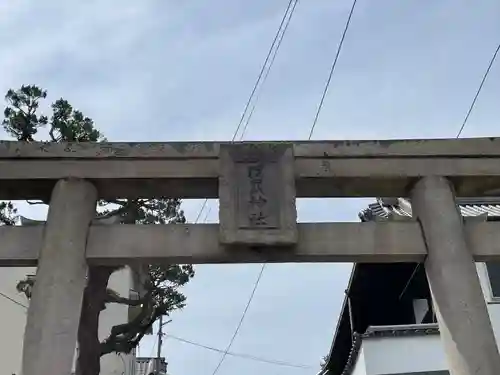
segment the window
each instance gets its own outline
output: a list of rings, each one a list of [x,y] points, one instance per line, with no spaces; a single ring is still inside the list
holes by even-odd
[[[494,298],[499,298],[500,300],[500,262],[487,262],[486,265],[487,273],[490,285],[491,292],[491,296]]]

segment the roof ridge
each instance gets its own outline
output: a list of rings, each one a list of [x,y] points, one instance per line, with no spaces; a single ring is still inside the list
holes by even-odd
[[[375,202],[368,205],[368,207],[359,212],[358,216],[363,221],[375,221],[378,219],[387,219],[393,215],[401,217],[408,216],[412,216],[411,205],[410,199],[406,198],[377,198]],[[500,197],[466,197],[464,198],[457,198],[457,203],[463,216],[468,217],[473,216],[477,216],[486,214],[493,217],[500,217]]]

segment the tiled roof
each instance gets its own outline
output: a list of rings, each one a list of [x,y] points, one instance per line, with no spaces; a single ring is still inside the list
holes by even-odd
[[[385,326],[372,326],[368,328],[364,334],[360,334],[362,338],[377,337],[397,337],[416,336],[436,334],[439,334],[439,329],[438,325],[434,323],[428,324],[417,324],[407,325]]]
[[[373,337],[400,337],[417,336],[439,334],[439,329],[437,324],[422,324],[420,325],[394,326],[390,327],[389,326],[369,327],[365,333],[363,334],[354,333],[351,348],[347,362],[341,374],[342,375],[351,375],[357,360],[363,339]],[[325,375],[329,375],[327,371]]]
[[[395,217],[411,217],[411,205],[409,199],[399,198],[378,198],[375,203],[369,204],[368,208],[360,212],[359,216],[362,221],[368,221],[389,219]],[[458,198],[457,201],[458,205],[463,216],[468,217],[483,215],[487,215],[490,217],[500,217],[500,197],[486,198]]]
[[[356,362],[362,340],[371,337],[376,337],[418,335],[439,334],[438,327],[420,326],[411,327],[407,326],[387,327],[370,327],[363,333],[351,333],[349,323],[347,297],[345,297],[341,315],[338,322],[324,373],[326,375],[350,375]],[[358,214],[362,222],[370,221],[401,220],[409,219],[412,215],[411,204],[408,199],[400,198],[379,198]],[[468,217],[481,216],[485,215],[494,220],[500,220],[500,197],[485,197],[481,198],[458,198],[457,203],[463,216]],[[361,271],[360,265],[355,264],[349,282],[348,290],[359,276]],[[335,355],[334,351],[340,349],[340,354]],[[349,327],[341,331],[341,327]],[[380,275],[382,279],[386,275]]]

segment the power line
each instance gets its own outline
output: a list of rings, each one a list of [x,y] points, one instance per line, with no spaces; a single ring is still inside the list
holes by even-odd
[[[198,213],[194,223],[198,223],[199,220],[203,211],[207,204],[208,200],[209,199],[205,199]]]
[[[330,71],[323,93],[315,116],[310,132],[308,140],[310,140],[314,131],[316,125],[321,111],[323,106],[324,101],[332,79],[343,44],[346,35],[349,27],[350,23],[357,1],[358,0],[354,0],[348,16],[344,30],[338,46],[336,54],[330,70]]]
[[[1,292],[0,291],[0,296],[26,309],[29,307],[17,301],[12,298]]]
[[[243,358],[246,359],[270,364],[289,367],[305,369],[310,369],[314,367],[306,365],[300,364],[296,364],[283,361],[279,361],[241,353],[230,352],[228,351],[227,353],[223,350],[208,346],[173,335],[169,334],[164,334],[166,337],[195,346],[220,353],[225,353],[230,356]],[[26,309],[29,307],[21,303],[1,292],[0,291],[0,296],[15,304],[16,304]],[[157,344],[156,341],[153,344],[149,358],[151,358]],[[125,367],[125,364],[123,358],[121,359]],[[254,288],[253,293],[255,293],[256,288]],[[262,274],[258,275],[262,277]]]
[[[203,222],[206,222],[208,219],[208,217],[211,211],[212,207],[209,207],[205,215]]]
[[[262,277],[266,264],[264,263],[261,268],[251,293],[244,310],[234,333],[219,362],[212,374],[215,375],[218,371],[225,359],[234,341],[238,334],[253,299],[258,286]]]
[[[460,138],[461,135],[466,126],[471,113],[474,108],[479,95],[493,65],[500,50],[500,43],[496,49],[483,76],[480,84],[471,104],[469,108],[462,124],[455,138]],[[404,294],[415,276],[418,270],[422,263],[417,263],[403,290],[398,298],[401,299]]]
[[[481,82],[472,102],[466,115],[459,131],[456,137],[456,139],[460,137],[466,125],[471,113],[474,108],[476,102],[489,73],[493,64],[494,63],[499,51],[500,51],[500,44],[499,44],[495,51],[486,71],[482,78]]]
[[[232,140],[234,141],[243,121],[245,115],[249,107],[257,89],[259,82],[263,75],[268,61],[271,57],[271,62],[265,74],[263,82],[267,79],[268,76],[285,35],[291,20],[297,4],[299,0],[290,0],[284,14],[277,32],[261,70],[257,81],[253,89],[237,128]],[[216,375],[229,352],[237,336],[251,304],[253,300],[256,291],[258,287],[264,271],[266,267],[265,263],[262,265],[244,310],[238,324],[228,345],[224,351],[222,356],[212,374],[212,375]],[[240,140],[242,140],[256,106],[256,103],[259,97],[258,95],[256,100],[241,134]],[[276,44],[276,48],[273,55],[273,49]]]
[[[233,352],[227,352],[227,355],[246,359],[261,362],[275,365],[284,366],[303,369],[310,369],[314,367],[312,366],[298,364],[282,361],[273,360],[255,356]],[[225,351],[220,349],[205,345],[179,337],[174,335],[166,334],[166,337],[172,339],[208,350],[220,353],[224,353]]]
[[[288,5],[282,18],[280,24],[264,62],[259,73],[257,80],[253,88],[249,98],[246,104],[239,123],[233,136],[232,141],[234,142],[239,131],[243,123],[246,114],[250,106],[252,100],[256,92],[260,82],[264,74],[265,70],[279,37],[287,18],[289,12],[292,7],[298,0],[289,0]]]
[[[264,358],[241,353],[231,352],[219,349],[205,345],[179,337],[174,335],[168,334],[164,334],[164,336],[182,342],[216,352],[231,356],[236,357],[242,358],[259,362],[288,367],[306,369],[310,369],[314,367],[306,365],[300,364],[296,364],[288,362],[269,359]],[[29,307],[0,292],[0,296],[26,309]],[[149,358],[151,358],[156,346],[156,340],[153,344]],[[255,287],[252,293],[253,295],[256,289]],[[260,278],[262,275],[262,271],[259,276]],[[248,305],[246,309],[248,311]],[[121,358],[123,363],[123,358]]]
[[[234,142],[244,121],[260,82],[263,77],[268,63],[279,40],[279,46],[283,38],[279,39],[281,32],[286,21],[291,8],[294,8],[298,0],[289,0],[288,4],[270,48],[265,59],[253,88],[244,108],[244,110],[241,116],[238,124],[230,142]],[[195,223],[198,223],[202,213],[206,206],[209,199],[205,199],[199,211],[195,220]],[[248,125],[248,120],[245,129]],[[243,134],[240,139],[241,141]],[[266,76],[267,79],[268,72]]]
[[[276,47],[273,52],[272,57],[265,74],[260,87],[261,88],[258,92],[249,115],[244,126],[240,137],[240,141],[243,139],[249,123],[252,117],[259,99],[262,92],[262,88],[265,83],[274,64],[274,62],[281,46],[281,44],[285,36],[299,0],[296,0],[293,4],[285,23],[281,35],[276,43]],[[288,12],[289,6],[285,15],[286,18]]]

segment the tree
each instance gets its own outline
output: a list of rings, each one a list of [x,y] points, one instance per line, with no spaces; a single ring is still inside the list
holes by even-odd
[[[186,296],[179,290],[195,275],[192,265],[148,265],[144,273],[143,294],[137,299],[132,299],[127,296],[121,296],[107,287],[110,275],[122,267],[100,266],[89,266],[78,332],[79,355],[77,361],[77,375],[98,375],[100,371],[100,357],[110,353],[129,353],[151,328],[153,323],[161,316],[184,307],[186,303]],[[40,101],[46,98],[48,92],[32,85],[8,91],[5,98],[7,103],[2,124],[7,133],[20,141],[33,142],[40,129],[49,126],[48,133],[51,142],[68,142],[105,141],[103,135],[96,129],[92,120],[73,108],[68,101],[61,98],[51,105],[52,114],[50,118],[38,114]],[[99,201],[97,219],[116,218],[119,223],[153,224],[185,223],[184,214],[180,207],[181,203],[179,199],[160,198],[156,199],[146,199]],[[101,343],[98,336],[99,316],[109,303],[116,303],[131,306],[136,306],[139,312],[133,320],[113,327],[109,336]],[[18,218],[17,211],[12,202],[0,202],[0,224],[13,226]],[[29,298],[36,279],[28,278],[18,283],[17,289]],[[48,201],[29,203],[34,204],[48,204]],[[140,270],[132,268],[138,274]]]
[[[0,225],[13,225],[16,223],[17,217],[17,210],[12,203],[13,202],[0,202]]]

